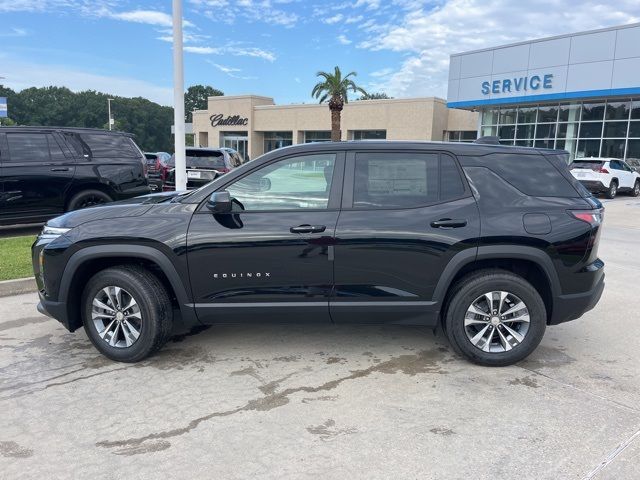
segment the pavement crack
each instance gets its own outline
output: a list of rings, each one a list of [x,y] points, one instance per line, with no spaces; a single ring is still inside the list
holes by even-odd
[[[285,405],[290,402],[290,396],[300,392],[315,393],[333,390],[345,382],[366,377],[374,373],[392,374],[401,373],[412,376],[421,373],[446,373],[438,363],[445,357],[443,352],[436,350],[422,351],[416,354],[393,357],[386,361],[375,364],[363,369],[353,371],[348,375],[331,380],[317,386],[303,386],[287,388],[279,392],[265,388],[261,389],[265,394],[265,396],[248,401],[245,405],[229,410],[213,413],[191,420],[186,426],[149,434],[144,436],[120,440],[104,440],[96,443],[96,447],[111,448],[119,448],[115,453],[122,455],[127,448],[131,448],[132,454],[138,451],[138,447],[143,443],[152,440],[163,440],[185,434],[195,429],[202,423],[215,418],[226,417],[245,411],[268,411]]]
[[[640,429],[632,435],[627,439],[615,447],[591,472],[584,476],[582,480],[590,480],[594,478],[597,474],[610,464],[619,455],[635,440],[640,437]]]

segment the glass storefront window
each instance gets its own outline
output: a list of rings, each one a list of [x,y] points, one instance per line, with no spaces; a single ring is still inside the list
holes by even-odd
[[[331,140],[331,131],[304,131],[304,139],[305,143],[322,142],[326,142]]]
[[[292,139],[293,136],[291,131],[287,131],[283,132],[264,132],[264,153],[293,144]]]
[[[573,122],[578,121],[580,117],[581,105],[579,104],[561,104],[559,110],[559,122]]]
[[[626,158],[629,159],[633,158],[634,159],[640,159],[640,139],[631,140],[631,138],[628,142],[626,153]]]
[[[604,139],[602,143],[602,147],[601,156],[606,157],[620,158],[624,158],[624,154],[626,139]]]
[[[605,104],[604,102],[598,102],[590,103],[584,102],[582,108],[582,112],[581,121],[592,121],[603,120],[604,116]]]
[[[499,110],[497,109],[490,109],[483,111],[482,120],[482,124],[485,125],[496,125],[498,122],[498,116]]]
[[[507,126],[500,126],[498,130],[498,136],[499,136],[501,140],[513,139],[515,135],[515,125],[509,125]]]
[[[535,123],[537,116],[537,107],[524,107],[518,109],[518,123]]]
[[[473,130],[474,131],[447,131],[445,137],[447,141],[454,142],[473,142],[477,137],[477,131]]]
[[[555,139],[556,123],[548,123],[546,124],[538,124],[536,131],[536,139],[551,139],[552,141]]]
[[[629,138],[638,137],[640,137],[640,121],[636,122],[630,122],[629,127]]]
[[[640,120],[640,100],[637,100],[632,102],[631,119],[636,119]]]
[[[521,124],[517,124],[516,137],[518,139],[530,139],[534,138],[535,128],[535,124],[527,124],[523,125]]]
[[[580,138],[601,138],[602,134],[602,130],[603,122],[581,122],[579,134]]]
[[[496,136],[497,134],[497,127],[493,126],[483,126],[481,129],[481,136]]]
[[[515,141],[515,145],[520,146],[529,147],[533,147],[533,139],[527,139],[523,140],[517,140]]]
[[[356,130],[352,132],[352,140],[382,140],[386,139],[386,130]]]
[[[555,148],[557,149],[564,150],[568,151],[571,159],[575,158],[575,155],[577,143],[577,139],[568,139],[566,140],[557,140]]]
[[[580,139],[578,142],[575,158],[594,157],[598,157],[600,149],[600,139],[594,140],[589,139],[589,140]]]
[[[603,133],[603,137],[606,138],[616,137],[619,138],[625,138],[627,134],[627,128],[628,122],[624,121],[614,121],[610,122],[606,122]]]
[[[631,104],[631,101],[621,102],[612,102],[607,102],[605,118],[608,120],[627,120],[629,117],[629,112]]]
[[[578,123],[562,123],[558,125],[558,132],[557,136],[560,140],[560,138],[577,138],[578,130]]]
[[[538,110],[538,122],[553,122],[553,123],[557,122],[558,114],[558,105],[553,105],[551,106],[540,106]]]
[[[516,108],[501,108],[500,110],[499,125],[516,124]]]
[[[553,149],[554,145],[555,139],[551,138],[549,139],[539,139],[535,140],[534,146],[537,148],[542,148]]]

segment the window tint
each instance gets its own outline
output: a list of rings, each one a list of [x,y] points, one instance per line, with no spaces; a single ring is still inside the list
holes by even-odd
[[[561,168],[565,169],[568,167],[560,165],[557,161],[553,164],[542,155],[510,154],[495,154],[479,157],[480,163],[490,169],[526,195],[546,197],[577,197],[578,193],[559,170]]]
[[[610,167],[613,169],[621,170],[625,170],[624,169],[621,162],[614,160],[613,159],[610,163]]]
[[[335,162],[335,154],[319,154],[294,157],[271,164],[253,172],[230,185],[227,189],[233,198],[242,204],[243,208],[248,211],[314,209],[327,209]]]
[[[458,169],[453,158],[447,155],[440,155],[440,200],[449,200],[462,196],[464,192],[464,185]]]
[[[81,138],[91,150],[92,157],[97,158],[138,158],[139,155],[130,138],[122,135],[104,134],[93,134],[83,133],[79,135]]]
[[[50,152],[50,158],[52,162],[66,162],[67,160],[62,149],[61,148],[53,134],[47,134],[48,145]]]
[[[439,154],[420,154],[400,152],[392,153],[361,153],[356,155],[353,206],[357,208],[410,208],[430,204],[438,201],[439,165]]]
[[[9,133],[6,135],[8,145],[10,161],[15,162],[50,162],[49,150],[49,146],[46,133]]]

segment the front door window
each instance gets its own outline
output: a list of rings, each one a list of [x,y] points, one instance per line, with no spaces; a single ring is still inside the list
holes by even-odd
[[[248,211],[319,209],[326,209],[329,201],[329,196],[335,163],[335,154],[320,154],[300,156],[286,159],[266,166],[244,177],[226,188],[241,209]]]

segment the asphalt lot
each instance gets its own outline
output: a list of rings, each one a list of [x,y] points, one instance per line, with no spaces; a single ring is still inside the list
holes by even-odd
[[[607,203],[600,255],[606,262],[607,286],[599,306],[579,320],[549,329],[540,347],[529,359],[514,367],[493,369],[474,366],[454,356],[445,339],[425,329],[404,327],[297,327],[259,326],[212,328],[198,334],[174,339],[160,354],[138,365],[110,363],[93,349],[82,330],[72,334],[35,311],[36,294],[0,298],[0,478],[171,478],[210,479],[261,478],[580,479],[640,479],[640,382],[639,351],[640,326],[636,295],[640,262],[640,200],[622,196]]]

